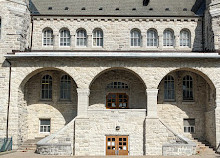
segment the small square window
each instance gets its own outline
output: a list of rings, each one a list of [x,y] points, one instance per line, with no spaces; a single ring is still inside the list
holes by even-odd
[[[50,119],[40,119],[40,133],[50,133]]]
[[[195,133],[195,119],[184,119],[184,123],[183,121],[184,125],[184,132],[187,133]]]

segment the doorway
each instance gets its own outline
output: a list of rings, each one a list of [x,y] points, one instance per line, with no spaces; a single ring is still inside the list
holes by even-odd
[[[128,136],[106,136],[106,155],[128,155]]]

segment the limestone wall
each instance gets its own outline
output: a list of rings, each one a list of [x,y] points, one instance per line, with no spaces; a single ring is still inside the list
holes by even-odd
[[[172,17],[168,18],[121,18],[96,18],[78,17],[74,18],[60,17],[56,18],[50,17],[39,17],[35,16],[34,19],[33,47],[33,50],[97,50],[159,50],[175,50],[188,51],[192,50],[197,51],[202,51],[202,24],[201,19],[197,17],[191,18],[176,18]],[[147,47],[146,36],[147,30],[151,28],[157,30],[159,38],[159,46],[155,48]],[[92,46],[92,31],[97,28],[102,28],[104,35],[104,44],[103,48],[95,47]],[[70,30],[71,40],[71,47],[59,47],[59,32],[62,28],[66,28]],[[174,30],[175,42],[175,47],[163,47],[163,31],[168,28]],[[86,47],[76,47],[76,31],[80,28],[84,28],[87,32],[88,41]],[[135,28],[141,31],[142,40],[141,47],[130,47],[130,31]],[[42,33],[45,28],[52,28],[54,35],[54,46],[43,46],[42,39],[43,33]],[[191,48],[184,47],[180,47],[180,32],[182,29],[186,29],[190,30],[191,38]]]

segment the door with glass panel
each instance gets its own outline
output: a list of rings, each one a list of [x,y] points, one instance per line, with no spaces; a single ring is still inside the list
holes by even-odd
[[[106,136],[106,155],[128,155],[128,136]]]
[[[109,93],[106,97],[106,108],[109,109],[121,109],[126,108],[124,109],[128,108],[128,99],[129,99],[127,94],[125,93]]]

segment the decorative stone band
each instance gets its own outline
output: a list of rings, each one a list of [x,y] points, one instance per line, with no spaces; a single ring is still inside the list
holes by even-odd
[[[84,88],[86,89],[78,88],[77,87],[77,91],[78,95],[87,96],[91,95],[90,94],[90,89]]]

